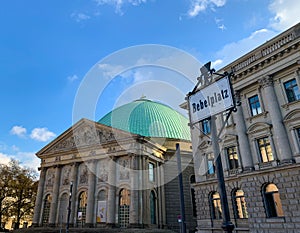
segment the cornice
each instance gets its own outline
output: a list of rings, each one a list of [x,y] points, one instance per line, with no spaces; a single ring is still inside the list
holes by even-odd
[[[296,52],[294,51],[299,50],[300,40],[300,23],[293,27],[253,50],[230,64],[226,66],[221,70],[226,71],[233,71],[235,76],[231,79],[233,83],[237,82],[241,79],[258,72],[270,66],[274,63],[282,60],[290,54]]]

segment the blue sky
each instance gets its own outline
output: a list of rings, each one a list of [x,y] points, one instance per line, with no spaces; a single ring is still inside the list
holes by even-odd
[[[106,63],[111,57],[115,59],[125,49],[132,53],[135,47],[150,44],[166,46],[186,52],[202,63],[212,61],[215,68],[220,68],[300,21],[300,2],[293,0],[121,0],[41,0],[2,0],[0,11],[0,73],[1,77],[0,94],[1,103],[0,126],[0,162],[6,162],[11,158],[19,159],[25,166],[38,167],[39,161],[34,154],[48,143],[67,129],[81,117],[87,117],[93,120],[98,120],[115,106],[134,100],[143,95],[150,99],[159,100],[179,110],[178,105],[183,102],[185,94],[192,89],[200,67],[193,66],[189,80],[185,79],[179,74],[171,70],[153,66],[136,66],[126,70],[125,66]],[[74,106],[82,84],[95,65],[107,68],[106,73],[118,69],[123,72],[111,77],[97,96],[93,114],[81,113],[74,118]],[[179,66],[185,63],[179,58],[176,62]],[[100,83],[106,78],[99,76]]]

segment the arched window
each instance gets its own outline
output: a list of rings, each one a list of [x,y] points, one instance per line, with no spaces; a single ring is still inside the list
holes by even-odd
[[[210,194],[210,198],[211,214],[211,218],[214,219],[222,219],[222,210],[220,196],[218,192],[213,192]]]
[[[52,198],[50,194],[49,194],[45,197],[44,204],[42,219],[42,225],[48,224],[49,220],[50,209]]]
[[[130,199],[130,191],[127,189],[121,189],[119,195],[119,221],[120,227],[127,227],[129,224]]]
[[[67,223],[68,203],[68,197],[69,197],[67,193],[65,193],[61,196],[60,200],[59,211],[59,223]]]
[[[235,218],[241,218],[239,219],[248,218],[248,213],[245,199],[244,192],[244,191],[240,189],[235,189],[233,193],[233,198],[234,212]]]
[[[283,211],[280,197],[277,186],[274,184],[268,184],[264,186],[263,191],[263,195],[266,213],[266,214],[268,218],[275,217],[283,217],[284,215]]]
[[[81,192],[78,199],[78,203],[77,218],[79,224],[84,224],[86,219],[86,214],[87,198],[87,192],[83,191],[84,192]]]
[[[106,218],[107,203],[106,202],[106,190],[100,190],[97,197],[97,218],[96,216],[97,223],[105,223],[107,219]]]
[[[105,201],[106,199],[106,190],[100,190],[98,194],[98,201]]]
[[[193,186],[191,185],[195,183],[195,175],[192,175],[190,178],[191,191],[191,195],[192,207],[193,217],[197,217],[197,210],[196,201],[195,190]]]
[[[151,224],[156,224],[156,196],[153,190],[152,192],[151,190],[150,195],[150,210]]]

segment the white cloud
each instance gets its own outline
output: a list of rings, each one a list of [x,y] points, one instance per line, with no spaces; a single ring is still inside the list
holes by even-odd
[[[90,16],[86,14],[82,13],[77,13],[73,12],[71,15],[71,18],[75,20],[77,22],[85,21],[86,20],[90,19]]]
[[[194,17],[198,15],[199,13],[204,11],[209,7],[213,9],[215,8],[213,7],[221,7],[225,5],[226,4],[226,0],[192,0],[191,2],[191,6],[188,12],[188,14],[190,17]]]
[[[11,130],[10,131],[11,134],[16,135],[20,137],[25,137],[27,131],[26,128],[25,128],[22,126],[13,126]]]
[[[147,2],[147,0],[94,0],[97,4],[98,5],[111,5],[115,8],[115,12],[118,14],[123,15],[122,7],[126,4],[134,6],[138,6],[139,5]]]
[[[2,164],[6,164],[7,165],[10,161],[12,157],[6,154],[0,152],[0,163]]]
[[[269,6],[269,9],[272,14],[274,14],[274,17],[270,19],[270,26],[274,29],[278,31],[282,31],[285,30],[294,25],[300,21],[300,16],[299,12],[300,6],[300,1],[294,0],[273,0]]]
[[[118,65],[104,64],[100,63],[99,65],[98,63],[98,67],[100,71],[101,71],[103,76],[108,79],[113,78],[125,69],[124,68],[122,65]]]
[[[28,167],[34,169],[36,172],[37,170],[37,169],[40,165],[41,161],[40,160],[35,154],[34,152],[18,152],[15,157],[17,159],[20,161],[21,161],[21,166]]]
[[[68,82],[74,82],[74,81],[79,79],[80,78],[76,75],[71,75],[73,76],[68,76],[68,78],[66,78],[70,81]]]
[[[264,43],[268,40],[275,36],[275,32],[266,29],[263,29],[256,31],[250,35],[250,36],[239,41],[228,44],[224,46],[221,50],[216,53],[216,61],[213,62],[214,68],[218,69],[230,63],[247,53]]]
[[[20,161],[20,165],[24,167],[32,168],[33,169],[37,172],[39,170],[37,169],[40,165],[40,159],[36,156],[34,152],[17,152],[17,153],[13,155],[2,153],[0,151],[0,163],[3,164],[9,164],[10,160],[12,159]]]
[[[42,141],[44,142],[49,140],[55,137],[56,135],[56,134],[50,131],[46,128],[36,128],[34,129],[33,129],[30,135],[31,138],[38,141]]]

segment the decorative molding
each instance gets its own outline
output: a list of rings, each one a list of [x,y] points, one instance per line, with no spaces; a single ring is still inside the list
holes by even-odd
[[[110,142],[116,140],[114,135],[111,131],[105,130],[95,129],[95,127],[88,125],[84,125],[86,126],[80,127],[77,129],[73,130],[72,136],[69,137],[62,140],[55,144],[46,151],[46,153],[50,153],[69,150],[76,149],[79,147],[83,147],[87,146],[100,144]],[[93,151],[90,152],[93,153]]]
[[[260,87],[265,88],[271,86],[275,85],[274,84],[274,81],[272,76],[268,75],[269,76],[266,76],[258,80],[258,83],[262,86]]]

